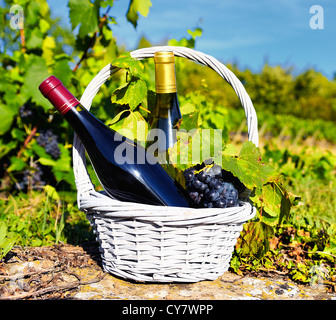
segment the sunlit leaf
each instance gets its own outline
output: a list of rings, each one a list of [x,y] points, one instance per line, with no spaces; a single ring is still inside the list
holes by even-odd
[[[131,0],[130,3],[127,14],[126,16],[128,21],[132,23],[135,29],[137,26],[137,20],[139,19],[139,15],[137,14],[140,14],[146,18],[149,12],[149,9],[152,5],[150,0]]]

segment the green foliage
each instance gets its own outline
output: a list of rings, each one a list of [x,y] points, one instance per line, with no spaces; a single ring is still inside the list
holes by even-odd
[[[68,0],[71,30],[62,27],[58,19],[52,19],[47,0],[14,1],[22,6],[25,16],[24,29],[11,29],[9,25],[11,1],[2,1],[0,9],[0,32],[2,43],[0,54],[0,155],[1,196],[0,205],[0,258],[4,257],[13,245],[46,245],[59,242],[80,243],[93,239],[84,214],[75,209],[76,194],[71,164],[72,131],[38,90],[39,83],[46,77],[53,74],[59,78],[75,96],[80,97],[88,83],[104,66],[111,62],[121,70],[113,75],[113,81],[107,81],[96,95],[91,110],[96,116],[116,130],[144,145],[148,131],[151,127],[152,113],[155,104],[153,59],[135,61],[117,45],[113,33],[117,19],[111,15],[114,0]],[[244,114],[235,92],[212,70],[181,58],[176,58],[177,81],[182,118],[181,127],[186,133],[179,139],[189,139],[184,148],[170,150],[173,156],[183,160],[165,168],[176,177],[181,179],[181,170],[190,165],[192,146],[198,139],[210,148],[210,155],[238,177],[252,191],[250,199],[258,212],[254,220],[246,223],[236,246],[231,265],[235,272],[274,270],[285,273],[298,281],[312,282],[317,273],[315,266],[324,266],[328,272],[327,280],[335,279],[336,235],[335,219],[336,203],[334,195],[336,191],[334,146],[329,144],[331,151],[324,151],[317,146],[308,147],[308,142],[336,142],[336,81],[330,81],[316,70],[308,70],[295,76],[293,70],[266,64],[260,72],[255,73],[248,69],[242,70],[236,65],[228,65],[243,83],[253,101],[257,111],[263,148],[258,149],[251,143],[240,144],[240,139],[246,137]],[[147,16],[152,4],[150,0],[131,0],[125,17],[136,28],[140,16]],[[37,140],[48,128],[57,136],[60,156],[55,158],[39,145]],[[169,40],[168,45],[178,45],[194,48],[197,38],[202,35],[202,28],[193,28],[182,38]],[[219,139],[205,137],[198,128],[222,131]],[[41,169],[44,184],[36,185],[32,183]],[[139,47],[151,45],[144,36],[139,42]],[[98,185],[92,167],[88,165],[92,180]],[[215,153],[217,141],[222,142],[221,152]],[[280,142],[288,140],[291,147],[281,147]],[[202,160],[208,159],[209,153],[201,151]],[[32,115],[24,115],[25,108],[32,111]],[[28,181],[25,187],[21,186],[25,176]],[[187,133],[196,128],[188,138]]]
[[[6,225],[5,222],[1,221],[0,222],[0,260],[4,257],[5,257],[7,253],[11,250],[16,241],[16,240],[15,236],[11,233],[9,233]]]
[[[1,227],[1,257],[5,255],[14,243],[21,245],[45,245],[62,241],[76,243],[87,240],[88,226],[84,216],[73,208],[60,203],[60,199],[70,204],[75,202],[76,196],[74,180],[71,165],[72,130],[53,109],[49,102],[42,96],[38,89],[39,84],[47,77],[52,74],[59,78],[75,96],[80,97],[88,83],[99,70],[121,53],[112,34],[112,28],[116,23],[114,17],[109,14],[114,0],[69,0],[68,5],[72,30],[79,29],[76,35],[62,26],[57,19],[52,19],[47,0],[27,1],[17,1],[24,11],[24,29],[11,29],[9,10],[12,5],[12,1],[3,1],[0,10],[2,48],[0,52],[0,75],[2,79],[0,86],[0,160],[1,196],[7,195],[0,202],[3,209],[0,215]],[[94,111],[97,104],[101,106],[97,114],[103,121],[111,121],[111,102],[103,97],[109,97],[118,84],[118,75],[115,82],[106,84],[97,95],[93,107]],[[60,156],[54,157],[38,144],[38,137],[50,128],[57,139]],[[130,18],[135,25],[138,18],[137,14],[146,15],[151,2],[144,0],[130,1]],[[94,182],[97,181],[89,164],[88,169]],[[137,85],[143,82],[134,82],[129,85]],[[35,189],[40,192],[41,197],[37,196]],[[36,202],[32,210],[30,204]]]
[[[52,186],[48,186],[45,192],[32,192],[27,195],[22,193],[15,197],[10,197],[7,199],[0,199],[0,204],[3,210],[0,214],[0,250],[3,249],[3,257],[7,253],[14,244],[24,246],[36,246],[49,245],[61,242],[65,243],[69,242],[75,244],[82,243],[86,241],[92,240],[93,236],[90,232],[89,225],[83,213],[77,211],[72,204],[66,204],[62,202],[57,192]]]
[[[259,272],[263,270],[267,272],[276,272],[289,275],[293,280],[313,285],[316,281],[317,273],[321,271],[320,283],[324,284],[326,288],[332,290],[335,279],[335,270],[334,266],[336,255],[335,245],[336,233],[336,222],[335,217],[336,203],[334,195],[336,191],[335,177],[332,173],[336,164],[334,155],[327,151],[323,151],[317,147],[289,148],[279,149],[276,145],[267,144],[264,149],[263,157],[274,164],[275,170],[281,174],[287,189],[291,191],[289,195],[294,205],[289,215],[272,226],[272,231],[263,222],[265,216],[263,212],[259,222],[250,222],[244,225],[244,229],[238,241],[231,267],[236,272],[248,271]],[[295,198],[293,192],[300,194],[302,198]],[[268,236],[270,241],[262,241]],[[264,203],[256,201],[257,206]],[[260,224],[256,229],[255,223]],[[258,231],[258,238],[254,237]],[[256,245],[259,241],[262,246]],[[266,230],[269,229],[269,236]]]
[[[112,33],[112,28],[115,23],[114,17],[108,14],[114,2],[110,0],[69,0],[68,5],[72,30],[79,28],[75,37],[71,31],[61,27],[57,19],[51,19],[48,3],[44,0],[38,1],[25,1],[21,3],[25,20],[24,29],[19,30],[11,29],[9,25],[10,16],[8,14],[12,2],[6,1],[1,9],[1,19],[4,23],[4,28],[0,31],[4,42],[4,50],[0,52],[0,75],[3,80],[0,85],[0,174],[2,178],[1,189],[12,192],[16,189],[27,190],[19,186],[29,170],[30,179],[39,168],[43,171],[42,179],[46,185],[56,185],[62,195],[74,199],[74,184],[71,169],[71,146],[72,132],[69,127],[54,110],[50,104],[41,94],[38,89],[39,84],[47,77],[53,74],[61,80],[75,96],[80,97],[87,84],[100,69],[120,54]],[[108,97],[118,84],[118,80],[104,86],[97,95],[92,110],[95,110],[96,103],[102,106],[96,115],[104,121],[111,120],[110,102],[102,97]],[[58,146],[61,152],[60,157],[55,158],[46,152],[37,142],[39,134],[51,128],[53,134],[57,136]],[[133,13],[133,23],[139,18],[133,12],[140,12],[143,16],[150,3],[144,0],[130,2],[130,8]],[[129,84],[129,88],[146,88],[142,80],[133,81]],[[19,112],[23,108],[32,113],[27,116]],[[126,101],[134,108],[138,102]],[[127,94],[132,98],[130,89]],[[130,72],[136,71],[130,67]]]

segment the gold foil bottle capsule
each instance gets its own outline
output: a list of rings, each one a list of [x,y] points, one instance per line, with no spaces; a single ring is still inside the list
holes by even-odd
[[[177,92],[175,72],[175,58],[173,52],[165,51],[160,52],[156,52],[154,56],[155,68],[156,93],[172,93]]]

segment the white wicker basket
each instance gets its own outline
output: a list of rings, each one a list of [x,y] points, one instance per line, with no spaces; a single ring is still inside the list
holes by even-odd
[[[125,278],[139,281],[160,282],[195,282],[203,280],[214,280],[228,270],[233,250],[245,222],[255,216],[255,209],[250,203],[245,202],[239,207],[220,209],[215,208],[207,209],[198,209],[149,205],[118,201],[107,196],[102,192],[96,192],[86,169],[85,149],[75,134],[73,148],[73,166],[78,194],[78,205],[80,209],[85,211],[89,220],[94,227],[97,239],[100,245],[103,267],[109,273]],[[153,57],[155,52],[164,50],[173,51],[176,56],[189,59],[212,68],[232,86],[238,96],[245,111],[248,130],[248,139],[258,145],[257,117],[250,98],[243,86],[236,76],[219,61],[210,56],[188,48],[163,46],[141,49],[131,52],[132,58],[141,59]],[[88,85],[81,99],[82,104],[89,110],[93,99],[100,88],[111,75],[118,70],[109,64],[100,71]]]

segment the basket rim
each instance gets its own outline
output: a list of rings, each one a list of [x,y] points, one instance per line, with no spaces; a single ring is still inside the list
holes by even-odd
[[[223,79],[231,85],[239,98],[244,109],[247,122],[248,132],[248,140],[253,142],[257,147],[259,142],[258,133],[257,116],[251,100],[243,85],[233,72],[229,70],[226,66],[216,59],[208,55],[190,48],[174,46],[154,46],[152,47],[139,49],[130,52],[132,57],[140,60],[153,57],[156,51],[173,51],[175,56],[183,57],[202,64],[209,67],[219,74]],[[95,200],[97,193],[88,173],[86,165],[85,149],[75,132],[74,137],[72,152],[73,150],[73,168],[77,190],[77,202],[80,209],[90,209],[81,201],[87,199]],[[100,88],[119,68],[114,67],[109,63],[92,79],[86,88],[80,100],[81,104],[89,111],[93,100]],[[119,201],[103,195],[106,201],[110,200]],[[132,203],[138,207],[143,205],[136,203]],[[195,210],[206,210],[204,208]],[[210,210],[216,210],[216,208],[211,208]],[[104,201],[103,197],[100,201]],[[133,202],[126,202],[128,204]],[[121,201],[119,203],[125,203]]]
[[[147,204],[142,204],[131,202],[123,202],[112,198],[108,196],[103,192],[91,191],[89,197],[81,199],[80,205],[82,210],[91,215],[96,216],[98,212],[99,218],[106,219],[104,218],[128,219],[146,222],[154,223],[158,225],[181,226],[190,226],[194,224],[235,223],[242,223],[254,217],[256,213],[256,208],[246,201],[241,201],[239,206],[227,208],[195,208],[177,207],[159,206]]]

